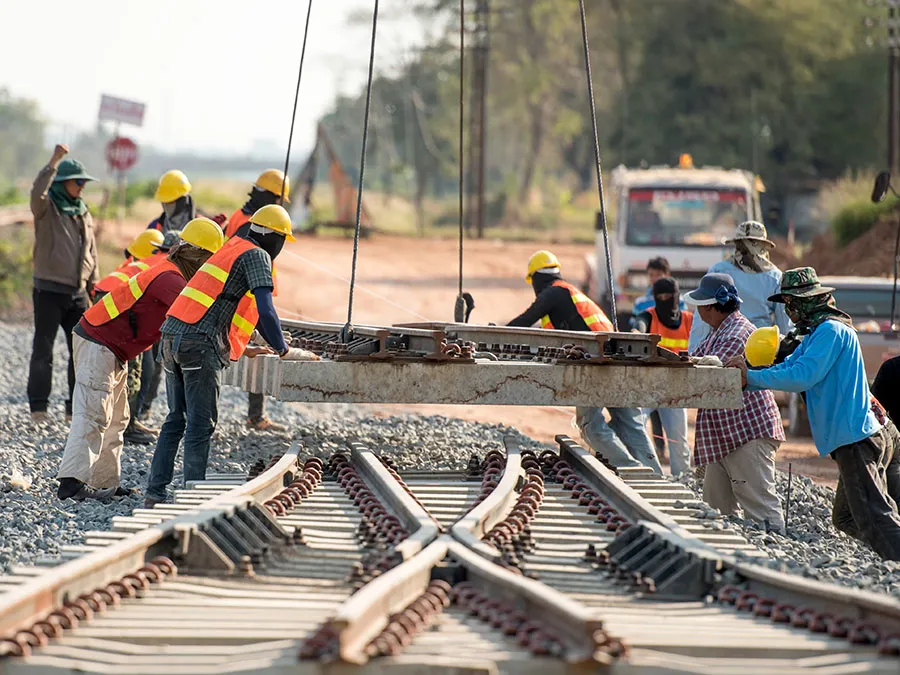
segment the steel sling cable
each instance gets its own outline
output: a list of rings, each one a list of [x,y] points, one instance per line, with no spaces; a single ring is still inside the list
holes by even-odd
[[[291,122],[284,167],[283,178],[279,203],[283,205],[285,201],[285,189],[288,179],[289,164],[292,141],[293,136],[301,82],[309,28],[310,24],[311,10],[313,0],[309,0],[305,25],[298,76],[296,85]]]
[[[373,84],[374,62],[376,39],[379,0],[375,0],[373,12],[371,41],[369,59],[362,141],[358,186],[351,274],[349,292],[347,322],[342,332],[342,341],[348,342],[352,331],[352,316],[358,257],[358,253],[361,225],[362,195],[363,191],[368,130],[372,88]]]
[[[464,106],[465,24],[465,0],[460,0],[460,26],[459,75],[460,79],[459,90],[459,187],[458,254],[458,294],[455,305],[454,320],[461,323],[465,320],[465,300],[463,296],[463,257],[464,235]]]
[[[614,277],[611,258],[602,177],[598,130],[594,98],[594,93],[590,60],[588,35],[584,0],[579,0],[585,64],[585,68],[591,117],[600,209],[598,216],[602,227],[607,273],[607,279],[612,316],[610,317],[616,332],[618,332],[618,325],[615,296]]]

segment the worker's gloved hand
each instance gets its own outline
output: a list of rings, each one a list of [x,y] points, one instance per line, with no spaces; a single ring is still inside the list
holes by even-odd
[[[251,345],[246,347],[243,356],[249,358],[253,358],[260,355],[274,355],[276,352],[267,346],[257,345]]]
[[[298,348],[288,348],[285,352],[280,355],[280,359],[287,361],[319,361],[321,357],[310,351]]]
[[[212,220],[217,223],[220,227],[224,225],[227,220],[227,216],[224,214],[218,214],[211,217],[211,221]]]

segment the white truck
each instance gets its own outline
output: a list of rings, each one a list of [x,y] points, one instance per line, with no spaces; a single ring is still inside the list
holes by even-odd
[[[682,155],[677,167],[664,166],[630,169],[621,165],[612,172],[610,184],[615,216],[609,223],[610,248],[617,306],[620,317],[630,312],[634,299],[644,294],[648,286],[646,267],[648,260],[661,255],[668,260],[683,292],[695,288],[710,266],[724,257],[728,250],[723,242],[733,234],[737,225],[745,220],[762,220],[758,194],[763,188],[759,179],[747,171],[717,167],[694,167],[690,155]],[[609,307],[610,291],[608,282],[602,231],[597,230],[595,253],[587,254],[584,290],[605,308]]]

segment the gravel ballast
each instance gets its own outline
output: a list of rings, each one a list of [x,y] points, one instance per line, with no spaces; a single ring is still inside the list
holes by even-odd
[[[109,529],[112,517],[126,515],[143,504],[143,491],[154,446],[126,445],[122,455],[122,485],[139,488],[137,494],[108,503],[60,501],[56,498],[56,474],[68,430],[63,413],[66,350],[61,335],[57,341],[50,423],[38,425],[31,424],[25,391],[33,330],[27,325],[1,325],[0,340],[4,346],[4,368],[0,369],[0,575],[12,567],[57,554],[60,546],[80,543],[84,531]],[[509,427],[461,421],[439,416],[371,416],[350,405],[339,404],[301,407],[269,400],[269,416],[291,429],[286,434],[250,432],[244,427],[247,407],[246,394],[224,386],[220,402],[219,422],[210,457],[210,472],[243,473],[255,460],[284,452],[295,440],[302,444],[302,454],[328,455],[355,440],[392,456],[400,469],[463,469],[471,454],[502,448],[502,437],[512,434],[523,448],[546,448]],[[765,532],[751,522],[719,515],[705,505],[690,502],[682,505],[687,511],[704,513],[704,524],[713,529],[734,529],[770,556],[772,568],[847,586],[900,595],[900,563],[883,561],[868,547],[833,529],[830,519],[833,491],[801,476],[794,476],[789,526],[786,536]],[[154,405],[149,425],[158,430],[166,413],[164,385]],[[703,486],[691,477],[682,481],[700,497]],[[780,496],[784,501],[788,477],[779,473],[777,481]],[[172,488],[181,486],[180,456]]]
[[[143,492],[154,446],[126,444],[122,454],[122,485],[138,488],[138,494],[107,503],[58,501],[56,476],[69,428],[64,416],[66,348],[61,333],[56,343],[53,389],[50,405],[51,421],[40,425],[31,423],[25,389],[33,331],[29,325],[4,325],[0,327],[0,344],[4,345],[4,366],[0,371],[0,567],[0,575],[16,565],[29,564],[42,557],[56,555],[63,545],[80,544],[84,531],[109,529],[113,516],[122,516],[143,505]],[[338,450],[346,450],[349,441],[358,441],[393,456],[399,468],[463,469],[472,453],[486,454],[489,450],[502,449],[503,436],[513,434],[523,448],[542,446],[510,428],[438,417],[401,416],[367,417],[349,405],[298,406],[267,400],[268,415],[291,430],[285,433],[251,432],[246,429],[247,395],[230,387],[223,387],[219,408],[219,421],[210,456],[209,473],[237,473],[245,471],[257,459],[283,453],[295,440],[302,444],[301,454],[326,456]],[[166,414],[164,383],[154,404],[148,425],[158,430]],[[171,489],[181,485],[181,455]]]

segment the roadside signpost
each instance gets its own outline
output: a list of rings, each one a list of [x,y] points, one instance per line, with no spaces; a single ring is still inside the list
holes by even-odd
[[[125,193],[126,183],[125,172],[134,166],[138,158],[138,146],[132,139],[120,136],[119,131],[121,124],[128,124],[138,127],[142,127],[146,107],[144,103],[102,94],[98,116],[99,121],[112,121],[114,125],[114,138],[107,144],[105,153],[110,172],[116,172],[119,195],[117,213],[117,221],[121,222],[125,206]]]

